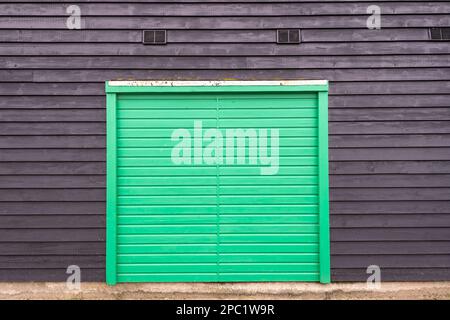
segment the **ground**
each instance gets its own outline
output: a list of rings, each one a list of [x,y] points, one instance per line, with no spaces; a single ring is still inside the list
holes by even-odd
[[[43,283],[0,283],[0,299],[165,299],[290,299],[416,299],[445,299],[450,300],[450,282],[394,283],[396,282],[382,283],[379,289],[368,288],[365,283],[337,283],[324,285],[320,284],[298,283],[156,283],[134,284],[121,284],[114,286],[108,286],[103,283],[82,283],[80,290],[68,289],[65,283]]]

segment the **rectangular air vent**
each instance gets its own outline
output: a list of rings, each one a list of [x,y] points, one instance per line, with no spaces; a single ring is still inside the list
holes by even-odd
[[[430,28],[430,36],[431,40],[450,40],[450,27],[432,27],[434,28]]]
[[[143,33],[143,44],[160,45],[166,44],[167,43],[166,34],[166,30],[144,30]]]
[[[300,42],[300,30],[298,29],[281,29],[277,30],[277,43],[280,44],[299,44]]]

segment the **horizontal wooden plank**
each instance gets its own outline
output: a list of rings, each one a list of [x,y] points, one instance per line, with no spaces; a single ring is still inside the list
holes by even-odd
[[[32,267],[34,266],[30,266],[26,269],[0,269],[0,281],[11,282],[19,282],[40,281],[66,282],[68,275],[66,272],[68,267],[59,268],[55,269],[46,268],[48,269],[36,269]],[[96,282],[100,281],[104,282],[106,273],[104,267],[96,269],[84,268],[82,272],[82,282]]]
[[[446,173],[450,173],[450,161],[334,161],[329,164],[331,174],[387,174],[391,173],[398,174],[423,174]]]
[[[309,3],[279,3],[275,6],[271,3],[253,3],[249,4],[241,3],[210,3],[206,4],[196,3],[187,4],[179,3],[106,3],[101,4],[93,3],[78,4],[84,16],[131,16],[135,17],[144,16],[150,17],[171,16],[203,17],[214,16],[260,16],[266,17],[275,16],[288,16],[353,15],[367,15],[367,5],[363,3],[331,3],[327,5],[320,5]],[[25,3],[21,4],[0,4],[1,16],[67,16],[66,6],[62,4],[50,3],[33,4]],[[450,4],[443,2],[431,6],[426,2],[414,2],[407,6],[400,3],[387,3],[382,4],[384,15],[399,14],[437,14],[450,13]]]
[[[364,188],[379,188],[402,187],[412,188],[427,187],[433,188],[434,187],[450,187],[450,175],[446,174],[385,174],[367,175],[360,174],[356,175],[330,175],[330,188],[344,188],[348,187],[355,188],[359,187]]]
[[[348,121],[342,122],[330,122],[329,125],[330,134],[336,135],[341,134],[380,134],[384,135],[393,134],[419,134],[442,133],[450,133],[450,121]],[[422,138],[426,140],[426,137]]]
[[[334,78],[350,71],[335,70],[335,69],[378,68],[396,68],[391,73],[397,70],[405,76],[408,76],[402,68],[450,67],[449,55],[441,54],[437,55],[427,54],[420,55],[406,55],[336,56],[332,55],[302,56],[300,60],[299,56],[270,56],[258,57],[232,56],[228,57],[212,56],[207,59],[201,59],[186,56],[172,57],[159,56],[155,57],[145,56],[105,56],[101,58],[89,56],[11,56],[0,61],[0,68],[4,69],[4,73],[14,75],[23,73],[28,75],[24,81],[29,83],[33,78],[33,70],[46,69],[114,69],[129,71],[131,76],[139,76],[139,73],[131,74],[137,70],[146,70],[150,69],[159,70],[234,69],[288,69],[332,69],[320,71],[320,74],[329,74],[333,76],[333,70],[337,73]],[[381,70],[370,70],[371,77],[380,74]],[[370,71],[356,70],[354,72],[365,73]],[[305,75],[315,76],[319,70],[315,73]],[[39,74],[33,79],[38,80]],[[116,77],[122,74],[116,72]],[[388,71],[383,70],[387,76]],[[14,81],[15,76],[9,81]],[[13,71],[8,69],[21,70]]]
[[[0,136],[0,149],[15,148],[17,149],[22,148],[64,148],[69,149],[73,148],[80,149],[87,149],[91,148],[96,149],[106,147],[106,137],[102,135],[100,136],[85,136],[87,135],[79,136],[74,135],[66,136],[39,136]]]
[[[14,70],[16,71],[10,70],[0,70],[0,78],[2,82],[31,82],[33,78],[33,72],[29,70]]]
[[[56,135],[62,136],[75,135],[89,135],[93,136],[104,135],[106,134],[106,122],[71,122],[59,121],[57,122],[13,122],[9,123],[5,122],[1,123],[0,128],[0,136],[33,136]],[[11,145],[12,148],[15,145]]]
[[[235,66],[223,65],[222,68],[228,70],[217,70],[210,67],[206,70],[197,70],[200,68],[190,67],[194,70],[169,70],[165,69],[157,70],[97,70],[93,69],[87,70],[76,70],[72,71],[62,70],[49,70],[41,69],[33,71],[33,80],[37,82],[73,82],[96,81],[104,81],[108,79],[128,78],[141,79],[178,79],[181,77],[194,79],[203,77],[209,79],[221,79],[229,77],[234,78],[233,74],[239,73],[239,77],[248,78],[252,77],[262,79],[265,77],[276,78],[285,78],[292,79],[296,78],[317,79],[327,79],[330,81],[365,81],[369,80],[374,81],[446,80],[450,80],[450,68],[441,67],[439,68],[406,68],[384,69],[357,69],[353,70],[347,69],[321,69],[317,70],[305,69],[279,69],[279,61],[272,65],[272,70],[249,69],[233,70]],[[189,64],[185,64],[185,68]]]
[[[331,122],[350,121],[426,121],[434,120],[435,121],[450,120],[450,108],[435,108],[431,107],[423,108],[404,108],[400,107],[392,108],[362,108],[330,108],[329,113],[329,119]]]
[[[0,194],[0,201],[11,202],[15,201],[20,202],[56,201],[60,202],[63,201],[105,201],[105,190],[100,188],[96,189],[77,189],[73,189],[4,189]],[[27,184],[22,181],[22,185]],[[8,187],[12,188],[12,186]]]
[[[106,183],[104,174],[80,175],[68,174],[70,175],[28,175],[21,173],[18,175],[1,175],[0,184],[0,188],[16,189],[17,188],[37,188],[42,189],[63,188],[67,189],[78,188],[101,188],[105,187]],[[47,191],[50,193],[53,191]]]
[[[430,254],[450,254],[450,242],[446,241],[433,241],[431,246],[430,242],[424,241],[370,241],[354,242],[350,241],[348,242],[331,242],[331,250],[333,257],[339,255],[355,255],[368,254],[372,255],[385,254],[383,255],[392,254],[409,254],[413,255]]]
[[[88,96],[90,95],[82,96],[32,96],[23,95],[19,96],[8,96],[7,99],[0,99],[0,108],[11,109],[61,109],[65,108],[74,109],[74,108],[78,109],[105,108],[106,105],[105,96]]]
[[[435,94],[431,95],[410,94],[406,95],[384,94],[380,94],[372,96],[362,95],[333,95],[329,97],[329,107],[331,113],[333,108],[392,108],[439,107],[450,107],[450,95]]]
[[[413,228],[347,228],[331,229],[330,235],[331,241],[376,241],[392,241],[396,240],[401,241],[407,241],[411,240],[416,241],[446,241],[450,240],[450,228],[426,228],[417,227]]]
[[[257,29],[290,28],[295,27],[303,29],[322,28],[326,29],[335,28],[359,28],[366,26],[367,12],[363,14],[357,15],[351,14],[338,16],[334,15],[324,16],[287,16],[282,19],[278,17],[266,17],[262,20],[256,16],[228,17],[217,17],[213,16],[203,17],[167,17],[157,16],[150,19],[146,17],[132,17],[122,16],[119,20],[115,17],[84,17],[81,21],[81,29],[171,29],[175,28],[198,29]],[[385,15],[383,21],[383,28],[420,27],[432,27],[447,26],[450,20],[447,13],[440,13],[436,14],[413,14]],[[0,17],[0,29],[66,29],[66,13],[63,17],[53,17],[37,19],[33,17]]]
[[[378,134],[374,135],[356,134],[347,135],[333,135],[329,137],[329,142],[331,147],[336,148],[368,147],[378,148],[379,147],[450,147],[450,135],[446,134],[418,134],[384,135]]]
[[[0,224],[5,229],[20,229],[61,228],[66,228],[70,226],[72,228],[105,228],[105,222],[106,218],[105,215],[2,215],[0,217]]]
[[[24,30],[4,29],[0,31],[0,36],[4,42],[56,42],[68,43],[72,42],[95,43],[142,43],[142,30],[80,30],[76,32],[69,30]],[[427,28],[385,28],[377,30],[359,29],[344,29],[340,30],[326,29],[303,29],[301,33],[301,39],[303,43],[308,42],[356,42],[379,41],[425,41],[429,40],[429,32]],[[171,43],[272,43],[276,41],[276,33],[272,30],[263,29],[261,30],[214,30],[172,29],[167,31],[167,37]]]
[[[48,256],[0,256],[0,269],[30,269],[28,268],[44,269],[48,268],[52,269],[57,268],[66,268],[71,265],[78,265],[82,270],[85,268],[102,268],[105,264],[105,257],[102,255],[91,255],[83,256],[85,255],[69,256],[58,256],[50,255]]]
[[[361,82],[335,82],[330,84],[330,95],[359,95],[364,94],[368,95],[391,94],[447,94],[450,89],[450,81],[403,81]],[[104,95],[104,83],[81,82],[67,83],[3,83],[0,87],[0,95],[51,95]],[[233,71],[229,71],[230,78],[234,78],[233,77]],[[270,70],[266,70],[266,77],[270,74]]]
[[[33,162],[3,162],[0,167],[0,175],[65,175],[102,175],[106,173],[106,164],[103,162]]]
[[[450,81],[431,81],[427,82],[423,81],[393,81],[371,82],[365,82],[362,81],[358,82],[336,82],[330,85],[330,95],[337,94],[341,95],[344,94],[415,94],[448,94],[450,87]]]
[[[105,161],[106,157],[106,149],[42,149],[3,149],[0,153],[0,162],[8,161]]]
[[[89,255],[99,255],[97,256],[105,255],[105,243],[101,241],[96,242],[27,242],[7,243],[9,244],[0,246],[0,255],[4,256],[17,255],[19,256],[24,255],[28,256],[43,255],[64,255],[68,256]]]
[[[329,105],[330,109],[335,108],[374,108],[378,107],[383,108],[410,108],[417,107],[421,108],[430,107],[450,107],[450,95],[420,95],[416,94],[406,95],[402,95],[380,94],[380,95],[368,97],[363,95],[343,95],[339,96],[335,95],[330,96]],[[58,109],[67,108],[71,109],[98,108],[104,108],[106,104],[104,96],[59,96],[55,95],[47,96],[31,96],[23,95],[21,96],[8,96],[8,99],[0,99],[0,107],[8,109]],[[426,60],[428,60],[433,56],[428,56]]]
[[[408,200],[413,201],[444,201],[449,199],[450,195],[450,188],[433,188],[429,187],[415,188],[410,186],[391,188],[381,186],[377,188],[357,188],[357,184],[355,182],[354,187],[340,188],[332,188],[330,191],[330,197],[331,201],[404,201]]]
[[[355,201],[352,199],[348,201],[334,201],[330,202],[330,211],[332,215],[343,214],[387,214],[385,213],[394,214],[450,214],[450,208],[447,200],[439,201],[428,200],[418,201],[399,200],[385,201],[376,201],[378,200],[370,201]]]
[[[418,226],[425,227],[450,227],[450,214],[406,214],[402,215],[396,214],[363,214],[359,215],[353,214],[348,215],[340,214],[332,214],[330,218],[330,224],[332,228],[373,227],[381,227],[385,228],[398,227],[414,227]]]
[[[7,215],[73,215],[71,214],[78,215],[103,215],[106,211],[106,205],[105,201],[99,201],[95,202],[89,201],[77,201],[58,201],[26,202],[0,202],[0,213]]]
[[[393,160],[450,160],[450,150],[447,148],[437,148],[429,147],[425,148],[416,147],[412,148],[402,148],[400,153],[398,148],[353,148],[337,149],[333,148],[329,150],[331,161],[371,161],[382,160],[382,161]]]
[[[64,55],[99,56],[188,56],[304,56],[357,55],[389,55],[410,54],[414,55],[421,54],[448,54],[450,45],[448,42],[413,41],[409,42],[362,42],[349,44],[345,43],[304,43],[294,46],[281,46],[274,43],[249,44],[235,44],[231,46],[225,43],[198,43],[184,44],[170,43],[165,46],[145,46],[135,43],[105,43],[100,46],[94,43],[35,43],[31,44],[11,43],[0,44],[0,56],[31,56],[54,55],[59,56]],[[30,18],[30,26],[37,27],[36,19]],[[65,17],[60,26],[66,29]],[[363,22],[358,27],[366,25],[366,17]],[[114,20],[107,28],[115,24],[118,20]],[[2,27],[2,18],[0,18],[0,30]],[[7,27],[12,28],[11,24],[7,23]],[[277,21],[285,21],[277,17]],[[135,28],[143,29],[143,25]],[[217,18],[212,18],[215,24]],[[149,22],[154,19],[145,19]],[[202,20],[200,17],[195,20]],[[165,25],[160,28],[167,28]],[[436,24],[437,20],[432,22]]]
[[[104,107],[99,109],[56,109],[43,110],[29,109],[4,109],[0,110],[0,122],[104,122],[106,119]]]
[[[20,232],[13,229],[2,229],[0,233],[0,241],[11,242],[69,242],[92,241],[105,241],[105,229],[98,229],[92,228],[86,229],[76,228],[74,229],[20,229]]]
[[[382,281],[418,281],[419,278],[422,281],[450,281],[450,268],[384,268],[382,271]],[[367,281],[368,275],[366,271],[367,267],[356,269],[337,269],[333,268],[331,271],[331,278],[333,282],[358,281]]]
[[[331,259],[332,263],[332,268],[366,268],[370,265],[378,265],[382,270],[385,268],[446,268],[450,267],[450,259],[449,255],[438,255],[433,255],[357,255],[333,255]]]
[[[429,40],[429,33],[427,28],[411,28],[406,28],[401,29],[389,28],[384,28],[376,30],[376,31],[368,29],[347,29],[343,30],[327,29],[303,29],[301,32],[301,37],[303,42],[356,42],[379,41],[415,41],[422,40],[424,41]]]

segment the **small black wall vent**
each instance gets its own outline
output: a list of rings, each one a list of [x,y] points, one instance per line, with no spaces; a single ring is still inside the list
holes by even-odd
[[[430,36],[431,40],[450,40],[450,27],[442,27],[444,28],[438,27],[432,27],[434,28],[430,28]]]
[[[299,44],[300,42],[300,30],[298,29],[281,29],[277,30],[277,43],[280,44]]]
[[[166,30],[143,30],[143,44],[158,45],[162,45],[167,43],[167,41]]]

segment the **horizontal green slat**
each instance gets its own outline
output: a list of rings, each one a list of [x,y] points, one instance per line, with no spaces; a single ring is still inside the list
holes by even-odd
[[[252,176],[250,180],[248,177],[238,176],[227,176],[219,177],[219,182],[221,186],[234,185],[238,186],[241,185],[279,185],[318,185],[318,176],[281,176],[275,175],[273,176]]]
[[[239,167],[219,167],[218,172],[221,177],[224,178],[227,176],[248,176],[250,175],[261,176],[261,168],[266,166],[251,166],[243,168]],[[279,178],[284,175],[288,176],[299,175],[317,175],[318,171],[318,166],[284,166],[282,167],[278,167],[277,173],[273,175]]]
[[[254,204],[258,205],[265,204],[316,204],[318,201],[318,195],[305,195],[293,197],[294,196],[282,196],[278,195],[274,196],[256,196],[228,195],[224,195],[219,198],[219,204]],[[119,204],[120,202],[120,196],[119,198]]]
[[[134,215],[118,215],[117,219],[119,225],[139,225],[162,224],[213,224],[217,222],[217,215],[203,215],[199,216],[193,215],[182,215],[178,214],[174,216],[172,215],[148,215],[144,216]]]
[[[216,205],[178,205],[177,206],[171,205],[157,206],[159,205],[121,205],[123,206],[118,206],[117,210],[118,214],[134,214],[138,215],[159,214],[170,214],[174,215],[181,214],[216,214],[217,209]]]
[[[316,118],[291,118],[287,119],[283,118],[278,118],[274,119],[219,119],[218,124],[220,128],[267,128],[271,129],[276,128],[290,127],[292,128],[313,127],[317,127],[318,122]],[[203,126],[205,127],[212,124],[208,121],[203,121]],[[280,133],[282,130],[280,128]]]
[[[276,233],[318,233],[318,225],[288,224],[221,224],[219,228],[220,235],[224,235],[238,233],[248,234],[257,233],[271,234]],[[171,224],[173,225],[118,225],[118,235],[127,235],[138,234],[142,235],[149,234],[209,234],[216,231],[216,226],[212,224],[188,225],[183,224],[179,225]]]
[[[269,272],[267,273],[245,273],[247,274],[239,273],[221,273],[218,281],[227,282],[255,282],[278,281],[292,281],[315,282],[319,282],[319,273],[277,273]]]
[[[138,168],[129,168],[119,167],[117,170],[117,174],[119,177],[134,176],[140,177],[151,176],[210,176],[214,176],[216,173],[216,168],[212,167],[197,167],[193,166],[191,167],[160,167]]]
[[[116,145],[120,148],[125,147],[129,148],[136,147],[158,148],[162,148],[167,147],[172,148],[176,146],[179,142],[179,140],[173,141],[171,140],[171,136],[164,138],[119,138]],[[282,148],[286,147],[290,147],[317,146],[319,140],[315,137],[279,137],[279,143]],[[224,151],[227,147],[225,146],[229,145],[233,146],[237,150],[242,148],[236,148],[238,140],[234,137],[235,138],[229,138],[224,135],[222,140],[223,146]],[[270,152],[270,142],[271,136],[269,132],[267,136],[268,140],[268,149]],[[203,145],[207,145],[210,141],[204,140]],[[193,144],[194,137],[192,133],[191,143]],[[248,139],[245,142],[248,147],[249,144]],[[259,142],[258,137],[256,140],[258,144]],[[248,148],[249,151],[253,148]]]
[[[185,195],[184,197],[174,196],[117,196],[117,203],[120,207],[120,205],[163,205],[167,204],[169,205],[178,204],[182,205],[186,204],[193,205],[212,204],[210,205],[216,204],[216,196],[205,196],[191,195],[189,198]]]
[[[239,223],[244,224],[248,223],[249,224],[267,223],[280,224],[286,223],[287,224],[318,224],[318,215],[306,215],[304,214],[300,215],[296,215],[266,214],[261,215],[255,214],[248,215],[238,214],[239,215],[222,214],[220,217],[220,222],[226,224],[237,224]]]
[[[173,163],[171,157],[163,157],[159,158],[153,157],[122,157],[118,158],[117,165],[120,167],[139,167],[168,166],[173,166]],[[285,157],[281,159],[279,165],[282,166],[313,166],[318,164],[318,159],[314,156],[305,156],[303,157]],[[196,160],[202,158],[196,158],[192,157],[192,165],[183,165],[183,167],[214,167],[217,165],[206,165],[203,161],[201,165],[195,164]],[[245,167],[252,166],[251,164],[243,165],[245,166],[234,164],[227,165],[226,162],[219,167],[225,167],[229,166],[238,167]],[[257,164],[259,162],[259,158],[247,157],[245,162],[250,163],[256,160]],[[255,166],[260,166],[258,165],[252,165]]]
[[[119,167],[116,174],[120,177],[135,176],[135,177],[156,176],[214,176],[217,172],[216,168],[212,167],[200,167],[191,166],[187,167],[151,167],[139,168]],[[218,172],[222,177],[230,175],[232,176],[253,175],[261,176],[261,168],[268,166],[262,166],[233,167],[219,167]],[[318,166],[283,166],[278,168],[277,177],[280,175],[316,175],[318,171]]]
[[[188,109],[181,109],[176,110],[164,109],[154,109],[150,110],[142,109],[119,109],[117,113],[118,119],[141,119],[145,118],[150,119],[197,119],[201,120],[206,119],[216,119],[216,111],[215,104],[212,104],[212,109],[201,109],[193,107]]]
[[[184,186],[194,185],[203,186],[216,186],[216,177],[202,177],[182,176],[174,177],[168,176],[166,177],[118,177],[117,185],[120,186]]]
[[[299,233],[318,233],[319,230],[318,225],[294,224],[221,224],[219,227],[219,231],[221,235],[231,234],[236,233],[248,234],[253,233],[263,233],[267,234],[278,233],[290,233],[294,234]]]
[[[199,216],[191,215],[163,215],[118,215],[118,225],[139,225],[162,224],[212,224],[217,222],[217,216],[213,215],[203,215]],[[270,223],[277,224],[314,224],[318,223],[318,215],[261,215],[231,215],[223,214],[220,218],[220,222],[224,224],[266,224]]]
[[[255,166],[226,167],[220,167],[218,171],[217,171],[215,167],[193,167],[191,166],[182,168],[178,167],[118,167],[117,174],[120,178],[129,177],[136,177],[138,178],[164,176],[194,176],[197,178],[200,176],[212,176],[219,172],[223,176],[253,176],[251,175],[261,176],[261,168],[266,166]],[[283,166],[278,168],[278,172],[277,175],[309,175],[317,173],[317,166]]]
[[[118,231],[118,235],[131,235],[135,234],[139,235],[156,234],[210,234],[216,232],[216,225],[118,225],[117,229]]]
[[[117,235],[118,244],[162,244],[166,243],[179,244],[197,244],[201,243],[208,244],[216,243],[217,239],[216,234],[204,234],[196,235],[185,234],[181,235]]]
[[[319,252],[313,253],[264,253],[260,254],[254,253],[243,253],[239,254],[229,253],[219,253],[219,262],[222,263],[271,263],[301,263],[299,262],[308,263],[319,263]]]
[[[217,264],[159,264],[151,265],[153,264],[139,265],[131,265],[125,264],[125,265],[118,263],[117,269],[119,273],[162,273],[160,272],[169,273],[181,273],[179,272],[188,273],[210,273],[217,272]]]
[[[171,137],[173,132],[173,128],[160,129],[150,128],[141,128],[137,129],[127,128],[119,128],[117,131],[117,136],[120,138],[164,138]],[[318,132],[317,128],[281,128],[279,132],[280,139],[284,137],[318,137]]]
[[[262,244],[225,244],[221,243],[219,247],[220,253],[278,253],[315,253],[319,252],[319,247],[318,243],[293,243],[271,244],[266,243]]]
[[[277,108],[270,107],[267,102],[263,104],[268,108],[261,111],[257,104],[252,106],[254,109],[243,108],[219,110],[219,118],[223,119],[236,118],[250,119],[259,118],[291,118],[295,117],[308,118],[317,118],[318,113],[317,108],[298,108],[294,101],[289,105],[282,105]],[[213,103],[210,109],[193,107],[188,109],[155,109],[135,108],[119,109],[117,113],[118,119],[175,119],[196,119],[200,120],[207,119],[216,119],[217,113]],[[288,107],[293,109],[285,109]]]
[[[185,97],[184,99],[180,98],[179,100],[175,99],[159,99],[155,97],[147,95],[137,96],[129,96],[125,98],[120,98],[119,94],[117,104],[117,110],[132,109],[138,108],[141,109],[188,109],[192,108],[201,109],[205,108],[214,109],[216,108],[216,99],[209,98],[205,97],[205,99],[196,99]]]
[[[183,128],[194,128],[194,121],[190,119],[175,120],[171,119],[118,119],[117,124],[119,128],[150,128],[148,127],[157,128],[170,128],[174,129]],[[216,120],[206,119],[202,123],[203,128],[216,128]]]
[[[304,186],[300,185],[286,186],[281,185],[277,186],[223,186],[219,187],[219,190],[222,195],[231,195],[235,194],[242,195],[276,195],[280,194],[289,195],[308,195],[317,194],[318,190],[318,186]]]
[[[118,273],[117,278],[117,282],[214,282],[218,281],[217,275],[216,273],[202,274],[196,272],[192,273],[178,273],[170,274],[164,273],[142,274],[126,274]]]
[[[207,253],[211,253],[216,254],[217,250],[217,246],[216,243],[212,244],[162,244],[124,244],[118,245],[117,251],[121,254],[148,254],[152,253],[161,254],[167,253],[174,254],[178,253],[180,254],[195,253],[193,254]]]
[[[117,192],[119,196],[132,195],[176,195],[180,196],[185,195],[216,195],[216,186],[188,186],[168,187],[164,186],[144,187],[140,187],[126,186],[124,187],[118,187]]]
[[[307,108],[313,109],[318,107],[318,103],[317,99],[312,98],[296,99],[276,98],[272,97],[267,97],[266,99],[259,97],[260,98],[248,99],[243,100],[238,98],[232,99],[224,99],[219,101],[219,108],[223,111],[230,108],[245,109],[251,108],[258,109],[270,109],[274,110],[286,108],[294,108],[300,110]]]
[[[245,263],[249,264],[254,263],[313,263],[317,264],[319,261],[319,252],[313,253],[262,253],[264,254],[246,253],[237,254],[231,253],[220,253],[218,256],[214,253],[204,254],[206,253],[178,254],[136,254],[138,253],[125,254],[118,250],[118,263],[123,265],[130,264],[165,264],[190,263],[195,264],[212,263],[216,264],[217,261],[220,265],[227,263]]]
[[[220,237],[220,243],[280,243],[289,242],[287,243],[298,242],[318,242],[319,238],[318,234],[256,234],[221,234]]]
[[[152,263],[156,264],[175,263],[196,263],[201,264],[205,263],[212,264],[216,265],[217,259],[216,254],[203,254],[205,253],[193,254],[124,254],[119,251],[117,258],[119,264],[135,264]]]
[[[318,214],[318,204],[309,204],[307,205],[224,205],[218,208],[221,214],[263,214],[267,213],[272,214]]]
[[[138,92],[130,94],[128,93],[118,93],[117,98],[119,102],[126,101],[130,102],[138,100],[139,101],[144,101],[148,103],[149,99],[153,104],[158,102],[179,101],[177,105],[187,100],[198,101],[210,100],[216,102],[217,99],[220,99],[220,102],[235,101],[243,102],[247,103],[258,99],[265,100],[274,99],[275,101],[284,100],[289,100],[294,99],[300,102],[304,100],[311,99],[317,100],[317,93],[311,92],[298,92],[293,91],[289,92],[256,92],[258,93],[250,92],[244,93],[246,94],[229,92],[198,92],[194,93],[172,92],[170,94],[157,92],[152,93]]]
[[[231,109],[219,110],[219,118],[221,119],[242,118],[240,119],[271,118],[317,118],[318,112],[316,108],[299,108],[295,104],[295,100],[289,107],[294,109],[285,109],[286,105],[277,106],[277,108],[270,107],[262,110],[255,105],[252,107],[255,109],[247,109],[250,107]],[[219,106],[220,109],[222,106]]]
[[[319,263],[281,263],[277,264],[273,263],[269,263],[259,264],[255,263],[241,264],[243,263],[236,264],[232,264],[224,263],[219,266],[219,272],[227,272],[236,273],[243,272],[241,273],[256,272],[260,272],[264,273],[271,272],[275,273],[284,272],[319,272]]]
[[[170,147],[162,148],[144,148],[146,147],[138,148],[127,148],[123,147],[117,149],[117,155],[120,157],[166,157],[170,158],[172,154],[172,149],[174,149]],[[313,147],[284,147],[279,149],[279,157],[290,156],[317,156],[318,154],[317,148]],[[260,150],[250,150],[254,148],[246,148],[246,154],[249,154],[251,152],[257,152]],[[238,152],[239,148],[235,148],[236,155]],[[196,148],[192,148],[192,154],[194,153]],[[246,161],[248,164],[248,155]]]

